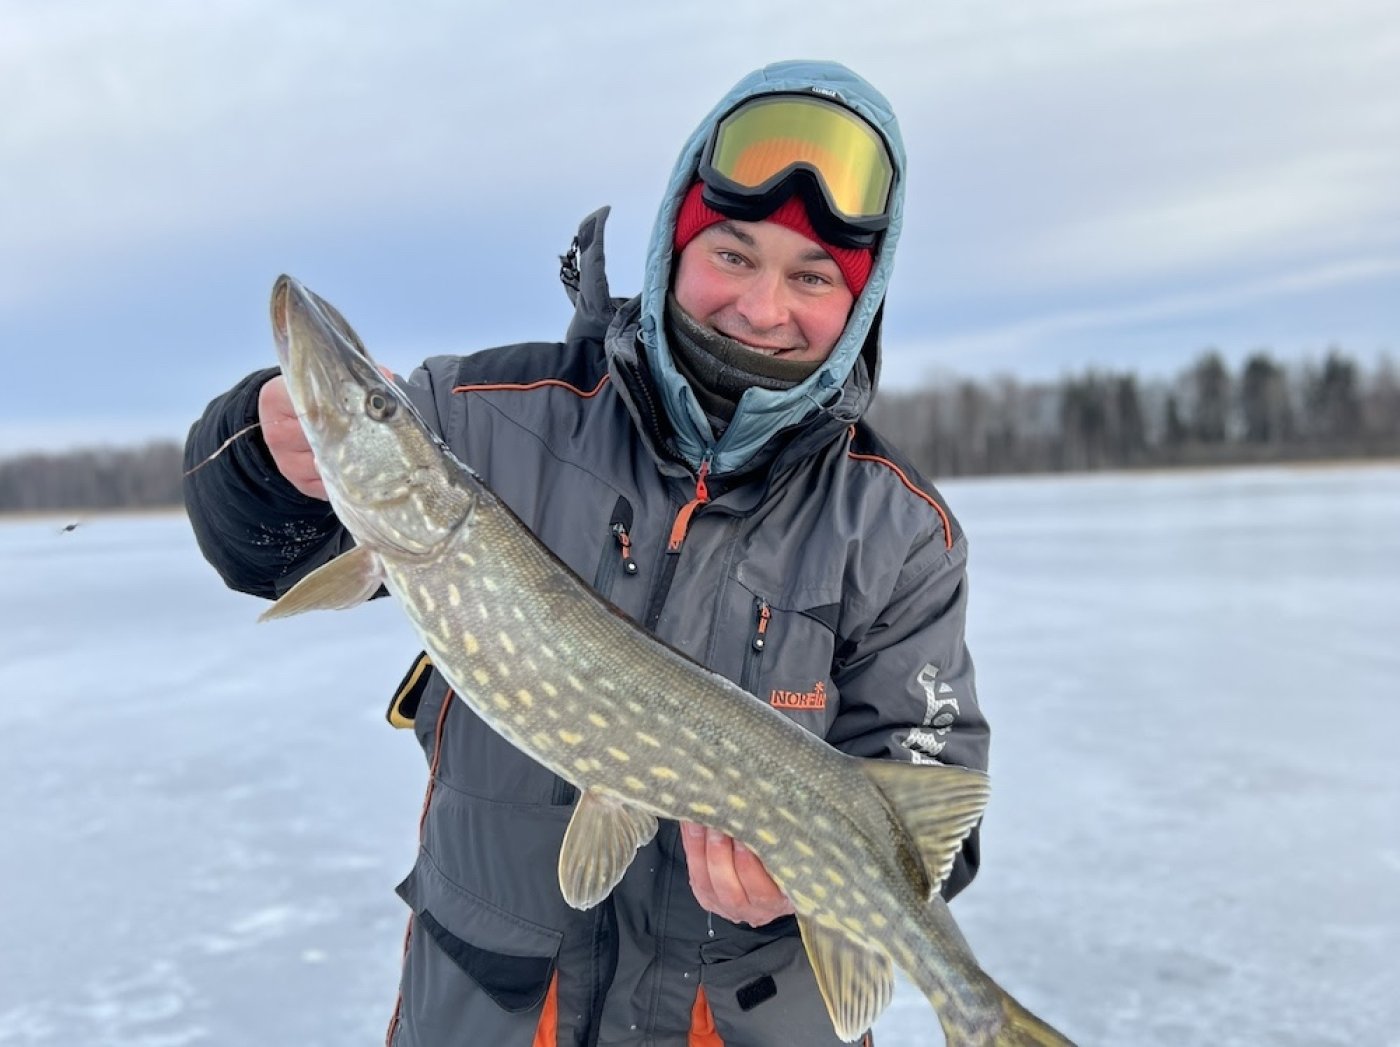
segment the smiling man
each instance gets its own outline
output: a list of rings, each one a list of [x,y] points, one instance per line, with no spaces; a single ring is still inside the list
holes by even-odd
[[[853,304],[869,277],[872,253],[867,249],[845,249],[823,242],[813,228],[801,199],[792,196],[759,223],[730,219],[704,202],[703,183],[697,181],[686,195],[676,222],[675,247],[679,253],[672,296],[667,302],[667,325],[673,361],[703,405],[713,430],[722,432],[744,392],[751,386],[788,389],[810,376],[832,351],[845,328]]]
[[[785,62],[751,73],[723,98],[685,143],[661,202],[638,298],[612,298],[604,271],[602,210],[584,221],[560,273],[577,310],[563,341],[515,345],[426,361],[404,384],[426,420],[550,548],[624,614],[837,747],[856,756],[985,767],[988,740],[964,640],[966,539],[939,495],[862,421],[878,375],[880,318],[900,228],[905,153],[890,105],[867,81],[835,63]],[[399,1047],[479,1043],[508,1047],[647,1044],[668,1047],[838,1044],[782,886],[754,855],[722,834],[693,825],[662,825],[606,901],[584,913],[568,908],[559,891],[556,862],[575,791],[487,728],[419,655],[390,704],[390,722],[414,729],[430,766],[418,857],[398,891],[411,909],[402,980],[387,1039]],[[261,426],[187,478],[187,508],[204,553],[232,587],[273,599],[351,543],[327,505],[315,462],[276,370],[262,370],[211,403],[189,434],[187,464],[201,463],[253,421]],[[609,757],[665,774],[745,774],[741,761],[714,756],[715,770],[676,759],[704,740],[670,739],[662,731],[619,737]],[[970,882],[979,858],[974,831],[942,888],[948,897]]]

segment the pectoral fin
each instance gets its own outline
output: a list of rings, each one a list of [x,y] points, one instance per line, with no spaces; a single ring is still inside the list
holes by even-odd
[[[580,910],[590,908],[605,898],[621,878],[638,850],[653,838],[659,825],[655,816],[624,804],[595,790],[586,790],[581,796],[565,833],[559,859],[559,876],[562,895],[568,904]]]
[[[283,618],[306,611],[321,609],[345,609],[367,601],[377,592],[383,581],[383,572],[378,557],[367,547],[357,546],[332,560],[305,577],[260,615],[259,621]]]
[[[928,882],[917,886],[931,895],[939,887],[948,874],[965,838],[981,816],[989,797],[989,778],[983,772],[951,765],[921,765],[879,760],[862,761],[862,768],[889,802],[899,820],[907,830]]]
[[[803,942],[838,1038],[852,1042],[870,1028],[892,999],[894,988],[894,966],[888,956],[860,948],[840,930],[822,925],[810,917],[799,915],[798,920]]]

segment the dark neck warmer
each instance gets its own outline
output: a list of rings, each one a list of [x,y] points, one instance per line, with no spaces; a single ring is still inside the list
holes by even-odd
[[[738,401],[747,389],[755,386],[771,390],[791,389],[816,371],[823,361],[784,360],[755,351],[699,323],[679,306],[673,294],[668,294],[665,313],[667,337],[675,367],[692,387],[718,438],[733,417]]]

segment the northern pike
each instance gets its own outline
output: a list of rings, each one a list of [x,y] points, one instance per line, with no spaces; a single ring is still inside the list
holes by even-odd
[[[358,544],[300,581],[262,616],[270,619],[317,608],[345,608],[369,599],[383,586],[398,600],[435,664],[457,696],[514,746],[579,788],[579,798],[564,835],[558,863],[560,889],[567,903],[583,910],[604,900],[663,819],[697,821],[749,846],[794,905],[806,951],[838,1037],[853,1041],[871,1026],[892,998],[896,965],[928,996],[951,1047],[1071,1044],[1001,989],[979,966],[937,890],[989,797],[985,774],[959,767],[858,759],[842,753],[731,682],[683,655],[613,609],[553,554],[425,424],[405,394],[379,370],[338,311],[286,275],[272,290],[272,323],[283,374],[334,510]]]

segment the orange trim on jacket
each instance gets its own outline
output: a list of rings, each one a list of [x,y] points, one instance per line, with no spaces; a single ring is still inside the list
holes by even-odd
[[[453,394],[477,391],[529,391],[551,386],[561,387],[585,399],[590,398],[598,394],[609,380],[611,376],[605,373],[592,390],[585,390],[559,379],[543,379],[529,383],[492,383],[476,385],[465,385],[455,386],[452,390]]]
[[[447,712],[452,703],[453,693],[450,689],[445,696],[440,709],[435,729],[434,752],[420,818],[419,831],[422,839],[430,802],[432,797],[442,751],[442,739]],[[402,990],[400,989],[386,1034],[385,1043],[387,1047],[392,1047],[394,1037],[402,1011]],[[403,943],[403,963],[406,963],[416,914],[410,913]]]
[[[945,544],[947,549],[951,550],[954,543],[951,524],[948,515],[935,499],[912,483],[901,468],[890,460],[880,456],[861,453],[848,449],[848,457],[853,460],[873,462],[884,466],[893,471],[905,488],[932,507],[941,519],[945,533]],[[847,432],[853,438],[855,433],[855,429],[853,425]]]

